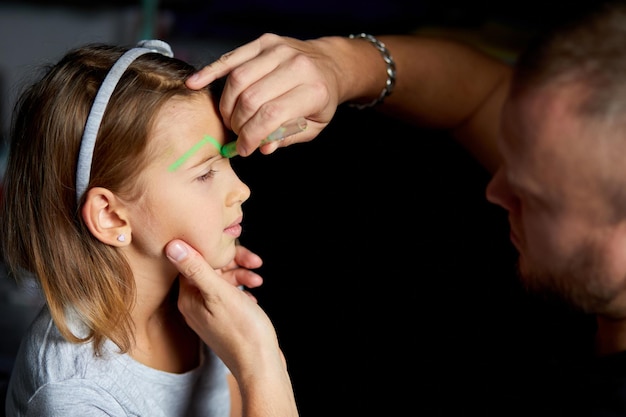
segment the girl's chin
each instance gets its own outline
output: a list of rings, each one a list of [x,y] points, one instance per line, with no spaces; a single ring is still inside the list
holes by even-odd
[[[224,250],[222,254],[218,257],[214,257],[210,260],[208,260],[209,264],[215,269],[225,269],[227,270],[236,268],[238,266],[235,261],[236,247],[234,243],[233,243],[232,247]]]

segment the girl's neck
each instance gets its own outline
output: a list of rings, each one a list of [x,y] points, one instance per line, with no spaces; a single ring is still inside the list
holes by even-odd
[[[134,317],[135,325],[135,343],[129,355],[141,363],[152,368],[173,373],[181,373],[189,371],[197,367],[200,361],[200,339],[186,323],[182,315],[177,308],[177,291],[169,295],[157,309],[149,313],[141,308],[141,304],[136,306]]]

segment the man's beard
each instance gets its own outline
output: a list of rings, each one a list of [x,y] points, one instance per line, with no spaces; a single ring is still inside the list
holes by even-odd
[[[563,305],[585,313],[598,314],[605,313],[610,303],[618,295],[618,288],[610,287],[607,278],[603,261],[604,255],[594,245],[588,244],[582,246],[566,260],[550,265],[536,263],[531,265],[528,260],[523,264],[518,260],[517,270],[521,281],[529,292],[549,302]]]

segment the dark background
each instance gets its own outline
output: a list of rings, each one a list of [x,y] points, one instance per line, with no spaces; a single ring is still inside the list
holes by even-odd
[[[323,134],[313,142],[282,149],[269,157],[258,155],[235,165],[254,192],[246,207],[243,243],[264,256],[264,286],[255,293],[275,324],[289,363],[302,416],[412,415],[417,416],[565,416],[573,367],[588,357],[593,327],[590,318],[557,308],[525,294],[515,275],[515,254],[509,242],[506,214],[483,198],[488,175],[465,151],[444,135],[423,131],[379,116],[343,109]]]
[[[370,111],[342,107],[326,130],[312,142],[280,149],[272,155],[233,159],[233,165],[253,192],[245,206],[243,244],[263,256],[265,285],[253,292],[274,323],[288,363],[302,416],[566,416],[569,382],[576,372],[575,365],[589,357],[593,327],[591,318],[550,305],[523,292],[515,273],[515,253],[509,241],[506,214],[483,197],[489,176],[465,151],[444,134],[420,129]],[[576,5],[566,2],[524,2],[398,1],[289,2],[285,0],[210,2],[172,0],[160,2],[158,9],[172,14],[176,19],[160,37],[167,41],[200,43],[222,38],[237,44],[267,31],[303,38],[332,34],[367,33],[410,33],[433,28],[474,43],[510,60],[536,32],[555,23]],[[5,331],[5,366],[7,370],[18,334]],[[87,8],[82,1],[52,2],[70,8]],[[148,3],[113,1],[102,7],[144,5]],[[49,7],[50,2],[29,2],[34,7]]]

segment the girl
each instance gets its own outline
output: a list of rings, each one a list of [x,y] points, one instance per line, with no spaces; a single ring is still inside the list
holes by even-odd
[[[290,384],[272,326],[264,314],[243,315],[255,302],[233,287],[211,283],[217,269],[222,269],[233,284],[243,275],[233,259],[250,268],[260,264],[252,254],[235,245],[242,231],[242,205],[251,193],[219,151],[228,137],[217,111],[215,97],[208,88],[195,91],[186,88],[184,82],[196,69],[173,56],[168,44],[160,41],[147,41],[132,49],[96,44],[71,50],[18,100],[13,122],[11,143],[5,176],[2,244],[5,261],[14,273],[32,273],[39,281],[47,302],[22,342],[8,388],[7,416],[204,416],[258,415],[273,409],[283,415],[296,415]],[[250,378],[254,356],[259,351],[218,321],[231,324],[244,323],[264,336],[262,371],[278,377],[281,402],[262,408],[249,408],[248,402],[255,400],[257,377],[243,380],[244,409],[235,377]],[[177,268],[165,255],[166,245],[174,239],[184,239],[210,266],[200,277],[198,263],[185,269],[194,280],[181,279],[180,291]],[[169,256],[180,262],[191,249],[179,241],[167,251]],[[227,357],[232,374],[209,346],[215,344],[215,351]],[[212,314],[216,324],[206,320]],[[265,326],[254,326],[255,319]],[[239,322],[232,317],[242,314]]]

